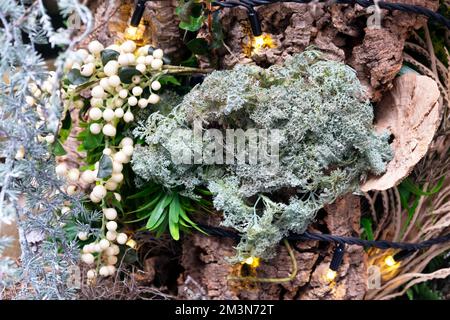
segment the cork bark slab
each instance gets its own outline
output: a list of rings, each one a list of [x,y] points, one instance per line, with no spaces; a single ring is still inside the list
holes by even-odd
[[[178,292],[179,298],[184,299],[200,298],[207,299],[336,299],[361,299],[366,291],[366,259],[363,248],[357,247],[348,247],[336,281],[330,284],[325,278],[334,247],[314,242],[292,243],[299,249],[294,252],[299,271],[293,281],[278,284],[256,283],[245,283],[227,280],[228,275],[236,275],[236,266],[230,265],[226,258],[233,256],[235,243],[231,240],[194,234],[183,242],[181,264],[184,269],[178,280],[179,285]],[[325,209],[327,213],[324,221],[329,233],[342,235],[355,235],[359,228],[360,208],[358,196],[348,195],[338,199],[334,204],[330,205]],[[287,277],[291,271],[291,262],[286,249],[280,245],[277,256],[270,261],[264,261],[258,269],[257,277]],[[212,218],[207,223],[216,224],[221,220]]]
[[[392,134],[393,140],[391,146],[394,151],[394,158],[389,162],[386,172],[381,176],[370,177],[361,187],[362,191],[377,190],[386,190],[398,184],[403,178],[407,177],[417,163],[424,157],[440,123],[439,101],[440,93],[436,82],[431,78],[413,73],[409,73],[399,77],[395,80],[393,89],[386,94],[376,108],[375,119],[375,129],[380,132],[387,130]]]

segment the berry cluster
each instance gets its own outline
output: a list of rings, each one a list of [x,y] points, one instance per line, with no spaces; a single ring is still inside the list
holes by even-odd
[[[109,195],[118,202],[122,201],[120,189],[124,182],[123,167],[130,162],[134,149],[134,142],[132,138],[123,136],[122,132],[117,132],[124,126],[117,126],[122,122],[128,124],[134,120],[133,107],[144,108],[158,103],[161,99],[157,93],[161,88],[161,84],[158,80],[163,74],[163,51],[149,46],[137,47],[133,41],[126,41],[120,45],[112,45],[105,48],[99,41],[92,41],[88,46],[88,50],[82,48],[76,52],[73,59],[67,60],[65,64],[66,78],[68,79],[71,72],[79,77],[63,88],[62,95],[66,106],[82,107],[88,104],[86,129],[92,136],[104,135],[104,146],[101,157],[92,165],[69,169],[66,163],[62,162],[56,168],[57,175],[66,178],[68,195],[78,191],[77,185],[88,186],[90,201],[101,207],[103,212],[101,237],[93,237],[89,232],[83,231],[78,233],[79,241],[89,242],[82,247],[81,261],[92,267],[87,273],[88,281],[94,281],[98,275],[109,276],[115,273],[121,246],[133,241],[126,233],[120,231],[118,212],[107,199]],[[111,165],[108,174],[99,174],[102,161]],[[79,90],[82,85],[85,92],[88,88],[88,94],[79,94]],[[71,210],[65,206],[64,211]]]

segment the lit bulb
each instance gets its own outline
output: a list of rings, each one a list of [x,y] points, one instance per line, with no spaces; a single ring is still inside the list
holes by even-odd
[[[276,46],[272,38],[269,34],[264,33],[264,34],[252,38],[251,43],[251,54],[256,53],[261,49],[272,48],[276,47]]]
[[[249,257],[243,261],[243,264],[246,264],[252,267],[253,268],[257,268],[260,264],[260,258],[256,257]]]
[[[388,267],[392,267],[396,265],[397,263],[393,257],[393,256],[390,255],[386,257],[384,261],[385,263]]]
[[[325,277],[328,282],[332,282],[336,277],[337,276],[337,272],[333,270],[329,269],[328,270],[325,276]]]
[[[127,246],[131,248],[135,249],[137,245],[136,241],[132,239],[129,239],[126,243]]]
[[[132,40],[138,42],[138,43],[143,40],[145,31],[145,25],[141,23],[136,27],[129,25],[126,29],[124,35],[127,40]]]

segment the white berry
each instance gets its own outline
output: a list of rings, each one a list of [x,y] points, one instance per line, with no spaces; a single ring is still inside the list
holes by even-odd
[[[123,170],[123,166],[122,163],[115,161],[113,163],[113,173],[119,173]]]
[[[99,270],[99,274],[104,277],[106,277],[110,275],[109,270],[110,269],[106,266],[102,266]]]
[[[105,121],[109,121],[113,120],[115,115],[114,110],[113,110],[110,108],[106,108],[103,112],[103,118]],[[107,126],[106,124],[105,128]]]
[[[70,195],[74,195],[76,192],[77,191],[77,187],[75,185],[71,185],[67,187],[67,194]]]
[[[128,103],[130,106],[134,106],[137,105],[138,101],[136,97],[134,96],[132,96],[128,98]]]
[[[119,77],[120,76],[114,75],[113,75],[109,77],[108,80],[109,85],[115,88],[116,87],[120,85],[121,81]]]
[[[110,84],[109,83],[108,78],[102,78],[100,81],[100,86],[105,90],[110,90],[111,88]]]
[[[118,152],[114,154],[114,161],[116,161],[120,163],[125,163],[127,157],[125,153],[121,151],[118,151]]]
[[[118,94],[120,98],[124,99],[127,98],[128,94],[128,90],[127,89],[123,89],[121,90],[120,90]]]
[[[113,173],[111,179],[113,181],[117,183],[118,183],[122,182],[124,177],[122,173]]]
[[[118,226],[116,222],[114,221],[110,221],[106,224],[106,228],[110,231],[116,231],[116,230]]]
[[[133,146],[134,144],[134,142],[132,138],[128,137],[124,137],[120,142],[119,145],[120,147],[129,146]]]
[[[92,193],[93,195],[98,198],[103,199],[106,195],[107,191],[105,187],[101,185],[97,185],[93,188]]]
[[[126,123],[132,122],[134,119],[134,115],[129,111],[128,111],[124,114],[123,118]]]
[[[129,62],[128,63],[128,58],[126,54],[120,54],[118,57],[118,61],[119,65],[123,66],[127,66]]]
[[[157,91],[160,90],[161,86],[161,83],[160,82],[156,80],[157,81],[153,81],[151,84],[152,91],[153,90]]]
[[[93,40],[95,41],[90,42],[88,46],[89,51],[93,54],[96,55],[98,55],[104,48],[104,47],[99,41]]]
[[[93,264],[95,260],[94,256],[90,253],[85,253],[81,255],[81,259],[84,263],[89,264]]]
[[[89,118],[92,120],[96,121],[102,118],[102,112],[100,108],[96,107],[89,109]]]
[[[129,65],[134,64],[136,59],[135,58],[134,54],[132,53],[127,53],[126,55],[128,62]]]
[[[88,238],[88,233],[83,231],[79,231],[77,235],[80,240],[83,241],[87,240]]]
[[[110,246],[110,242],[106,239],[101,239],[99,243],[101,249],[104,250]]]
[[[105,188],[108,190],[113,191],[117,189],[118,185],[116,182],[108,180],[105,184]]]
[[[151,65],[151,64],[154,59],[155,58],[151,55],[149,55],[145,57],[145,64],[147,65]]]
[[[106,239],[108,239],[110,241],[114,241],[116,239],[117,235],[116,231],[107,231],[106,235]]]
[[[148,103],[148,100],[144,98],[140,98],[142,99],[139,99],[138,104],[139,107],[143,109],[143,108],[147,107]]]
[[[92,269],[88,271],[86,275],[87,275],[87,278],[92,280],[92,279],[96,278],[97,274],[96,270],[94,269]]]
[[[130,156],[132,156],[134,149],[135,148],[131,145],[125,145],[122,149],[122,151],[125,155]]]
[[[90,196],[90,200],[94,203],[98,203],[101,202],[102,198],[96,197],[94,193],[91,192]]]
[[[121,244],[125,244],[128,238],[126,234],[124,233],[119,233],[117,236],[117,243]]]
[[[105,136],[107,136],[114,137],[116,134],[116,128],[111,124],[107,124],[103,127],[102,131]]]
[[[93,73],[95,69],[95,67],[93,63],[90,63],[83,65],[80,70],[81,75],[86,77],[90,77]]]
[[[134,75],[132,78],[132,82],[135,84],[139,84],[141,80],[141,77],[137,75]]]
[[[62,176],[66,175],[67,173],[67,165],[65,163],[61,163],[59,164],[55,167],[55,171],[57,175],[61,177]]]
[[[102,107],[103,105],[103,99],[101,98],[91,98],[90,103],[91,107]]]
[[[117,108],[116,110],[115,108],[114,114],[115,112],[115,117],[120,118],[122,118],[124,115],[124,110],[121,108]]]
[[[154,70],[159,70],[161,69],[163,65],[163,61],[161,59],[157,59],[155,58],[151,63],[151,68]]]
[[[108,256],[107,261],[108,265],[114,265],[118,262],[118,258],[115,256]]]
[[[162,59],[164,54],[162,49],[157,49],[153,51],[153,57],[156,59]]]
[[[81,180],[84,182],[89,184],[94,182],[96,179],[96,174],[91,170],[85,170],[81,175]]]
[[[122,199],[120,194],[118,193],[114,193],[114,196],[116,200],[120,202],[121,200]]]
[[[146,65],[143,63],[139,63],[136,65],[136,69],[142,73],[145,73],[146,69]],[[139,57],[139,58],[143,58],[143,57]],[[144,58],[144,62],[145,62],[145,58]]]
[[[124,42],[120,45],[120,50],[125,53],[131,53],[135,51],[136,49],[136,45],[133,40],[128,40]]]
[[[92,123],[89,128],[91,133],[95,135],[98,134],[99,134],[102,129],[101,125],[98,123]]]
[[[160,100],[160,99],[159,95],[152,93],[149,97],[148,99],[148,103],[153,104],[157,104]]]
[[[145,56],[141,56],[143,55],[139,56],[136,60],[136,61],[138,65],[140,64],[144,64],[145,66]]]
[[[104,216],[109,220],[113,220],[117,218],[117,212],[115,208],[107,208],[103,209]]]
[[[122,107],[122,106],[124,103],[123,99],[119,98],[116,98],[114,101],[114,106],[117,107]]]
[[[98,85],[93,88],[92,87],[91,93],[94,98],[102,98],[104,95],[104,90],[102,86]]]
[[[117,74],[118,72],[119,64],[118,62],[114,60],[111,60],[107,62],[103,70],[106,76],[110,77]]]
[[[142,94],[143,90],[141,87],[137,86],[132,89],[132,94],[135,96],[140,96]]]
[[[67,177],[70,182],[77,182],[79,178],[80,174],[79,170],[77,168],[73,168],[68,171]]]

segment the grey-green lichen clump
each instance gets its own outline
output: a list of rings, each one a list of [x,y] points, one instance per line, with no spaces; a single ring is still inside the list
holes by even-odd
[[[340,195],[357,190],[359,183],[368,173],[381,174],[392,156],[388,141],[388,132],[380,135],[373,130],[373,112],[371,104],[364,98],[364,91],[353,70],[344,64],[322,59],[318,51],[307,51],[287,59],[284,65],[264,69],[257,66],[239,66],[227,71],[215,71],[183,98],[182,102],[169,112],[155,112],[133,132],[147,143],[137,148],[133,157],[133,169],[141,179],[156,181],[169,188],[183,188],[186,194],[191,194],[196,186],[205,186],[212,192],[214,207],[223,213],[223,225],[234,228],[242,233],[242,239],[237,248],[237,261],[252,256],[271,257],[278,242],[290,232],[301,233],[314,218],[317,211]],[[211,139],[204,135],[203,140],[174,137],[173,133],[179,128],[193,129],[195,123],[201,123],[202,130],[213,128],[223,132],[229,128],[280,130],[279,145],[279,163],[276,171],[266,163],[248,164],[177,164],[170,155],[180,154],[188,149],[204,148]]]

